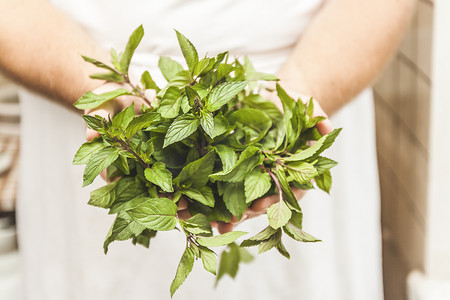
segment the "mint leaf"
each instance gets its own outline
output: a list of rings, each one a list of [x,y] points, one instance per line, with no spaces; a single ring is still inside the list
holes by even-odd
[[[267,214],[270,226],[275,229],[277,229],[285,225],[290,219],[292,215],[291,211],[284,201],[281,198],[280,201],[270,206],[267,210]]]
[[[205,247],[218,247],[230,244],[240,237],[247,234],[247,232],[237,231],[233,231],[220,235],[212,237],[201,237],[197,238],[197,242],[201,245]]]
[[[98,189],[91,192],[90,195],[90,199],[88,203],[88,204],[99,207],[105,208],[109,208],[115,200],[116,198],[116,187],[119,182],[120,181],[117,181],[110,183]]]
[[[106,102],[116,98],[123,95],[129,95],[131,94],[128,90],[124,89],[119,89],[117,90],[100,94],[95,94],[91,92],[86,93],[74,103],[74,106],[79,109],[88,109],[95,108]]]
[[[201,112],[200,110],[200,123],[202,127],[206,134],[212,138],[214,138],[214,120],[211,112],[210,112],[206,110],[202,110]]]
[[[230,147],[225,145],[219,144],[214,147],[214,148],[216,152],[219,156],[222,163],[222,167],[224,172],[230,171],[233,167],[235,164],[236,166],[237,157],[236,152]]]
[[[310,235],[302,230],[291,223],[289,221],[283,228],[285,233],[295,240],[302,242],[319,242],[322,241]]]
[[[139,224],[133,221],[124,219],[117,217],[110,230],[107,236],[103,245],[105,255],[108,251],[108,247],[110,243],[117,240],[120,241],[126,240],[132,238],[132,237],[140,234],[145,228]]]
[[[236,244],[230,244],[228,247],[228,251],[226,251],[222,252],[221,259],[219,265],[219,269],[217,274],[216,283],[217,284],[220,279],[227,273],[230,277],[235,278],[238,270],[239,268],[239,264],[241,260],[239,248]]]
[[[229,82],[223,83],[214,88],[208,96],[206,102],[206,107],[212,112],[216,111],[226,104],[240,93],[246,87],[247,83],[246,81],[239,81],[235,82]]]
[[[316,168],[312,165],[308,163],[304,162],[292,162],[294,163],[287,164],[286,167],[289,174],[298,182],[302,184],[308,183],[312,179],[318,175]]]
[[[212,235],[212,231],[211,226],[206,216],[200,213],[197,213],[192,217],[185,221],[181,220],[180,219],[180,224],[182,224],[183,228],[190,233],[196,235],[205,235],[207,236]]]
[[[87,164],[91,157],[97,152],[105,146],[100,138],[94,138],[93,140],[89,142],[85,142],[78,150],[73,160],[73,164],[77,165],[86,164]]]
[[[228,210],[239,220],[241,219],[242,215],[248,207],[248,205],[245,200],[244,186],[243,182],[226,182],[222,184],[224,185],[223,192],[223,200]]]
[[[249,175],[245,180],[245,192],[246,202],[249,203],[256,199],[261,197],[267,193],[271,187],[271,178],[269,174],[257,168],[255,168]]]
[[[231,124],[237,123],[241,126],[246,128],[250,132],[252,133],[250,142],[257,142],[263,138],[271,127],[272,126],[272,122],[268,115],[263,112],[256,109],[248,108],[244,108],[237,110],[230,115],[230,120]]]
[[[144,89],[153,89],[157,91],[155,92],[159,92],[161,90],[156,84],[148,71],[146,71],[142,74],[141,78],[141,82],[143,85]]]
[[[92,183],[93,181],[100,173],[117,159],[119,154],[119,150],[111,147],[107,147],[102,149],[93,155],[88,162],[85,169],[83,176],[83,183],[82,188]]]
[[[211,250],[205,247],[198,247],[204,268],[209,272],[215,275],[216,275],[216,271],[217,263],[216,254]]]
[[[240,246],[243,247],[248,247],[258,245],[262,242],[267,240],[273,235],[278,232],[278,231],[270,226],[267,226],[266,228],[254,236],[250,238],[243,241]]]
[[[220,113],[214,117],[214,129],[211,138],[214,138],[219,136],[223,134],[228,130],[229,124],[227,119]]]
[[[192,74],[195,67],[198,62],[198,54],[195,48],[191,42],[183,35],[177,31],[175,30],[180,47],[184,56],[189,69]]]
[[[188,137],[197,130],[200,122],[194,115],[190,114],[186,114],[177,118],[169,127],[165,137],[164,142],[163,149],[169,145],[182,140]]]
[[[278,245],[281,241],[281,235],[282,237],[281,229],[280,229],[268,239],[259,244],[258,249],[258,253],[260,254],[270,250]]]
[[[215,200],[211,188],[207,186],[204,186],[198,189],[188,188],[190,189],[182,190],[181,192],[188,197],[210,207],[214,207]]]
[[[120,63],[120,71],[125,74],[128,74],[129,64],[130,66],[131,59],[137,47],[142,39],[144,34],[144,30],[141,24],[139,27],[135,29],[129,38],[128,42],[126,46],[125,50],[121,56]]]
[[[166,169],[165,164],[160,162],[156,162],[150,167],[145,169],[145,178],[152,183],[161,187],[164,191],[169,192],[173,192],[172,179],[172,173],[168,170]]]
[[[164,119],[165,118],[174,118],[178,116],[178,112],[179,112],[181,104],[181,94],[178,88],[174,87],[169,87],[164,96],[164,98],[161,103],[158,109],[158,111]]]
[[[177,269],[175,277],[171,284],[170,289],[170,293],[172,298],[176,291],[181,285],[185,280],[189,274],[192,270],[195,258],[194,252],[193,252],[191,248],[187,247],[186,248],[182,256],[179,264]]]
[[[167,81],[170,81],[175,78],[175,77],[179,72],[183,71],[183,67],[179,63],[172,59],[167,57],[160,57],[158,64],[159,67],[164,77]]]
[[[248,146],[241,154],[237,162],[231,169],[218,172],[210,175],[211,179],[225,181],[236,182],[244,180],[253,169],[255,167],[261,163],[263,159],[259,148],[252,146]]]
[[[331,146],[335,139],[342,129],[343,128],[339,128],[334,130],[330,133],[326,135],[321,138],[312,146],[306,149],[284,159],[283,160],[287,162],[290,161],[298,161],[307,159],[318,155]]]
[[[331,174],[329,170],[326,170],[321,174],[314,178],[316,183],[319,188],[327,193],[330,193],[332,182]]]
[[[166,198],[157,198],[139,197],[131,200],[124,209],[120,212],[118,216],[126,220],[133,221],[148,229],[162,231],[166,231],[174,229],[177,223],[176,217],[177,207],[172,201]]]
[[[114,116],[112,122],[112,126],[116,128],[121,128],[119,129],[125,130],[134,117],[134,102],[132,102],[130,106],[129,106],[125,109]]]
[[[177,177],[174,181],[177,185],[183,188],[190,188],[188,187],[196,188],[200,188],[205,185],[209,179],[208,177],[212,172],[214,165],[215,156],[214,151],[209,151],[206,155],[199,159],[195,161],[190,163],[183,168]]]

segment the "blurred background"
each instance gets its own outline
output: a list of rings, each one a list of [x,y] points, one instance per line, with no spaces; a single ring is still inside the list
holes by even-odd
[[[412,23],[399,50],[374,86],[377,132],[378,161],[381,187],[382,207],[383,264],[385,300],[450,299],[450,236],[447,232],[450,228],[450,195],[448,191],[450,183],[450,58],[450,38],[448,34],[450,27],[450,4],[446,1],[420,0]],[[14,210],[17,186],[17,163],[20,135],[20,113],[16,87],[5,79],[0,77],[0,299],[15,300],[20,286],[20,264],[16,239]]]

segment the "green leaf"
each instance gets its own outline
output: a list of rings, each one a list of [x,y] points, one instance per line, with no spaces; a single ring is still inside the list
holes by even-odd
[[[272,180],[269,174],[265,172],[258,168],[255,168],[245,180],[245,190],[246,202],[249,203],[256,199],[261,197],[267,193],[271,187]]]
[[[138,197],[140,198],[135,198],[128,202],[122,211],[118,215],[119,217],[130,221],[134,221],[148,229],[162,231],[166,231],[174,229],[177,223],[176,217],[177,207],[172,201],[166,198],[158,198]]]
[[[267,226],[266,228],[254,236],[250,238],[243,241],[240,246],[243,247],[248,247],[258,245],[262,242],[267,240],[279,230],[274,229],[270,226]]]
[[[98,115],[93,116],[87,115],[83,115],[82,118],[83,118],[85,122],[87,127],[94,130],[99,132],[103,132],[106,127],[106,120],[102,117]]]
[[[208,72],[212,69],[215,63],[215,60],[212,58],[204,58],[200,60],[195,66],[192,73],[193,76],[199,76],[203,75]]]
[[[253,132],[250,142],[257,142],[263,138],[271,127],[272,126],[272,122],[268,115],[263,112],[256,109],[248,108],[243,108],[233,112],[230,116],[230,123],[232,124],[236,123]]]
[[[215,156],[214,151],[209,151],[206,155],[199,159],[190,163],[183,168],[178,176],[174,181],[179,186],[184,188],[188,187],[195,188],[200,188],[203,186],[205,186],[209,179],[208,177],[212,172],[214,165]]]
[[[158,110],[162,117],[167,118],[174,118],[178,116],[178,114],[181,104],[181,94],[178,88],[174,87],[169,87],[167,90],[159,107]]]
[[[247,209],[249,204],[246,203],[245,198],[244,186],[243,182],[226,182],[221,184],[225,185],[224,186],[223,193],[223,200],[228,210],[239,220],[240,220],[243,214]]]
[[[285,225],[290,219],[292,215],[292,212],[283,200],[280,200],[280,201],[270,206],[267,210],[267,214],[270,226],[275,229],[277,229]]]
[[[332,145],[337,136],[343,128],[339,128],[334,130],[330,133],[326,135],[321,138],[312,146],[306,149],[286,158],[283,158],[283,161],[289,162],[290,161],[298,161],[307,159],[318,155],[324,151]]]
[[[258,253],[260,254],[270,250],[271,249],[277,246],[281,241],[281,235],[282,237],[281,229],[280,229],[268,239],[259,244],[258,249]]]
[[[167,57],[160,57],[158,64],[159,68],[160,68],[161,72],[166,80],[169,81],[175,78],[176,74],[183,70],[183,67],[179,63],[172,59]]]
[[[214,121],[212,113],[206,110],[202,110],[201,112],[200,110],[200,123],[202,127],[206,134],[212,138],[214,138]]]
[[[141,234],[145,227],[133,221],[127,220],[117,217],[114,222],[109,232],[108,233],[103,246],[105,255],[108,251],[108,247],[110,243],[117,240],[120,241],[126,240],[138,235]]]
[[[316,168],[312,165],[308,163],[304,162],[292,162],[294,163],[287,164],[286,167],[289,174],[298,182],[302,184],[308,183],[312,179],[318,175]]]
[[[315,177],[315,181],[318,187],[322,190],[328,193],[330,193],[331,188],[332,184],[332,179],[331,174],[329,170],[327,170],[320,174],[319,176]]]
[[[220,171],[209,176],[215,180],[235,182],[241,181],[245,179],[254,168],[258,165],[262,163],[263,157],[261,153],[259,148],[253,146],[249,146],[240,155],[238,160],[234,166],[230,169],[226,171]]]
[[[211,235],[212,231],[211,226],[206,216],[200,213],[197,213],[186,221],[180,220],[180,224],[182,224],[183,228],[188,232],[195,235]]]
[[[224,172],[226,172],[232,169],[232,167],[236,164],[237,158],[236,152],[230,147],[226,145],[220,144],[215,146],[214,147],[214,148],[216,152],[219,156],[222,163],[222,167]]]
[[[334,167],[339,164],[337,162],[331,159],[324,157],[319,156],[315,162],[313,163],[315,168],[316,168],[318,173],[321,174],[327,170],[328,170]]]
[[[157,232],[158,231],[156,231],[145,229],[142,233],[134,237],[133,238],[132,242],[134,245],[139,244],[147,248],[149,248],[150,243],[150,239],[156,236]]]
[[[111,191],[111,204],[109,205],[110,209],[110,214],[119,213],[128,203],[131,199],[143,196],[145,195],[147,191],[142,183],[134,177],[124,177],[116,181],[117,185],[115,189]],[[91,196],[92,199],[92,193]]]
[[[184,56],[189,69],[192,73],[195,67],[198,62],[198,54],[195,48],[191,42],[183,35],[177,31],[175,30],[176,32],[178,41],[181,49]]]
[[[128,71],[129,67],[132,57],[144,34],[144,30],[141,24],[139,27],[135,29],[129,38],[128,42],[120,60],[120,71],[125,74],[128,74]]]
[[[134,117],[134,102],[132,102],[130,106],[129,106],[125,109],[114,116],[112,120],[112,126],[116,128],[121,128],[119,129],[125,130]]]
[[[156,84],[148,71],[146,71],[142,74],[141,78],[141,82],[143,85],[144,89],[153,89],[157,91],[155,92],[159,92],[161,90]]]
[[[169,127],[165,137],[164,142],[163,149],[169,145],[182,140],[188,137],[197,130],[200,122],[193,114],[186,114],[181,116],[174,120],[174,121]]]
[[[102,80],[113,82],[120,82],[118,83],[124,82],[124,81],[123,77],[119,74],[115,72],[108,72],[106,73],[95,73],[90,75],[89,77],[93,79],[97,79]]]
[[[201,237],[197,238],[197,242],[201,245],[207,247],[218,247],[230,244],[240,237],[247,234],[247,232],[237,231],[232,231],[224,234],[212,237]]]
[[[150,127],[153,124],[160,122],[160,118],[159,114],[153,113],[146,113],[144,114],[136,117],[131,121],[127,127],[125,132],[127,138],[131,138],[138,132],[144,128]]]
[[[201,257],[204,268],[209,272],[215,275],[216,275],[216,272],[217,262],[215,253],[211,250],[205,247],[197,247],[200,251],[200,257]]]
[[[295,240],[302,242],[319,242],[322,241],[318,239],[301,230],[301,229],[289,222],[283,228],[285,233]]]
[[[119,154],[119,150],[111,147],[107,147],[102,149],[93,155],[88,162],[85,169],[83,176],[83,183],[82,188],[92,183],[93,181],[100,173],[117,159]]]
[[[214,129],[213,133],[211,137],[214,138],[225,133],[228,129],[229,124],[227,119],[221,114],[223,113],[218,113],[214,118]]]
[[[106,102],[116,98],[123,95],[129,95],[131,94],[128,90],[124,89],[119,89],[117,90],[100,94],[95,94],[91,92],[86,93],[74,103],[74,106],[79,109],[88,109],[95,108]]]
[[[91,58],[87,56],[81,55],[83,59],[84,60],[100,68],[106,69],[115,73],[118,74],[116,70],[102,62],[99,61],[93,58]]]
[[[168,170],[166,169],[165,164],[160,162],[155,162],[150,168],[146,168],[145,171],[145,178],[155,185],[157,185],[165,191],[168,192],[173,192],[172,179],[172,173]]]
[[[263,98],[259,95],[255,94],[251,94],[243,99],[242,102],[248,107],[262,111],[267,114],[270,118],[277,121],[282,119],[283,115],[275,104],[271,101]]]
[[[91,157],[101,149],[105,146],[104,145],[101,139],[102,138],[95,138],[89,142],[85,142],[78,150],[74,157],[73,162],[74,165],[78,165],[87,164]]]
[[[234,82],[226,82],[219,85],[212,90],[208,96],[206,102],[206,106],[209,110],[213,112],[219,109],[226,104],[240,93],[246,87],[247,83],[246,81],[236,81]]]
[[[240,254],[239,247],[235,244],[230,244],[227,252],[226,250],[222,252],[221,259],[219,264],[219,268],[217,276],[216,283],[227,273],[230,277],[235,278],[236,275],[239,268],[240,259]]]
[[[195,258],[195,257],[194,253],[192,249],[188,247],[187,246],[181,258],[181,260],[178,266],[175,277],[171,284],[170,289],[171,297],[174,297],[173,296],[177,289],[178,289],[188,276],[189,274],[192,270]]]
[[[285,170],[283,169],[277,169],[276,171],[275,169],[275,174],[280,184],[282,189],[283,199],[288,203],[291,208],[292,209],[298,212],[301,212],[301,209],[294,194],[293,193],[291,187],[290,187],[285,174]]]
[[[90,205],[91,205],[104,208],[109,208],[116,199],[117,195],[116,194],[116,187],[119,182],[120,181],[116,181],[111,183],[110,183],[98,189],[91,192],[90,195],[90,199],[88,203]]]
[[[188,197],[201,203],[210,207],[214,207],[215,200],[211,188],[207,186],[200,187],[202,188],[196,189],[190,188],[185,190],[181,190],[182,193]]]
[[[289,253],[283,244],[281,240],[280,240],[278,244],[277,243],[276,248],[279,252],[279,253],[288,259],[290,259],[290,255]]]

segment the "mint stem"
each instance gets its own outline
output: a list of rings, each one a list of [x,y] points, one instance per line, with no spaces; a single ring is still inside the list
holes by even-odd
[[[266,170],[271,177],[275,183],[277,187],[279,195],[280,201],[283,199],[282,194],[282,189],[278,179],[274,173],[268,168],[264,167],[263,165],[259,165],[260,168]]]
[[[120,144],[124,150],[126,150],[135,156],[139,162],[143,165],[144,168],[148,168],[149,166],[139,155],[130,148],[128,144],[127,144],[121,140],[115,137],[114,136],[114,140]]]
[[[132,84],[128,76],[129,75],[124,74],[123,77],[124,81],[132,88],[134,92],[138,93],[139,97],[143,99],[149,106],[151,109],[152,107],[150,100],[145,96],[145,95],[137,86]]]

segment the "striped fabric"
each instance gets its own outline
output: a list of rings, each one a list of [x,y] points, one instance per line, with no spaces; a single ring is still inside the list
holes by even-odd
[[[10,212],[15,210],[15,204],[17,192],[18,178],[18,166],[20,121],[19,106],[17,99],[17,93],[15,87],[8,84],[1,84],[0,89],[0,212]]]

